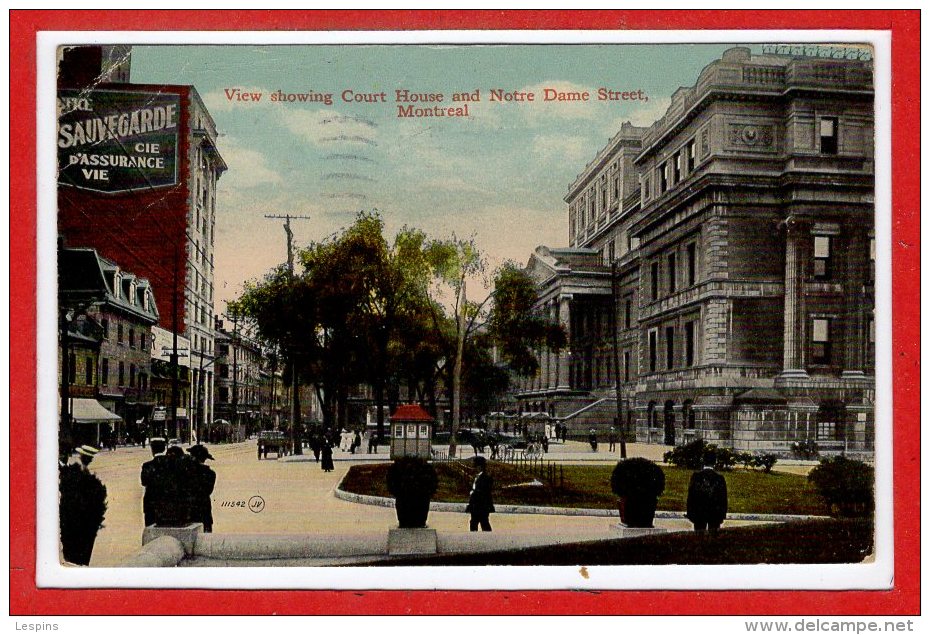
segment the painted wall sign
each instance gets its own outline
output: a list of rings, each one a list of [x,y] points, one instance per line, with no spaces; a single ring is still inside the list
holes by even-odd
[[[129,91],[103,90],[82,91],[74,90],[59,90],[57,99],[58,121],[58,184],[107,193],[118,193],[177,185],[177,153],[181,98],[175,94]]]

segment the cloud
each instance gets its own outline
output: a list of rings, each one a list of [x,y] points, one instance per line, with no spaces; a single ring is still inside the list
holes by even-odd
[[[573,163],[578,163],[591,157],[594,146],[589,138],[578,136],[546,135],[536,135],[533,140],[533,149],[537,156],[553,159],[557,159]]]
[[[376,139],[378,131],[374,124],[363,118],[356,117],[331,110],[311,110],[288,108],[281,113],[281,118],[286,128],[297,137],[317,146],[326,147],[352,146],[371,149],[379,144]]]
[[[223,138],[220,151],[229,169],[220,182],[226,188],[236,189],[249,188],[269,184],[278,184],[283,181],[282,176],[268,165],[266,155],[254,149],[244,147],[231,137],[227,136]]]
[[[649,100],[648,104],[631,112],[629,115],[623,118],[624,121],[629,120],[633,125],[640,126],[650,126],[663,116],[664,116],[671,103],[671,97],[664,97],[659,99]],[[619,130],[619,124],[617,124],[615,129]]]

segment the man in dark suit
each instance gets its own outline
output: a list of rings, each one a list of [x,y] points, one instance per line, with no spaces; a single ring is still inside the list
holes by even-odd
[[[190,506],[191,516],[190,520],[195,523],[199,522],[203,524],[203,532],[212,533],[213,520],[212,513],[212,501],[211,496],[215,486],[216,474],[211,468],[205,465],[206,460],[214,460],[208,449],[203,445],[197,444],[188,449],[188,453],[192,462],[191,471],[190,493],[191,497]]]
[[[711,534],[715,534],[726,516],[728,504],[726,481],[723,476],[714,470],[716,459],[714,453],[707,453],[704,457],[704,465],[703,469],[693,474],[689,486],[686,517],[692,522],[697,533],[702,533],[709,528]]]
[[[165,455],[167,444],[164,438],[152,438],[149,445],[153,456],[152,460],[144,463],[141,469],[141,484],[145,489],[143,500],[144,524],[148,526],[156,524],[158,512],[165,504],[164,477],[167,459]]]
[[[493,478],[486,472],[487,462],[483,456],[476,456],[474,460],[475,467],[478,473],[474,481],[466,511],[471,514],[470,525],[470,531],[477,531],[480,524],[481,529],[488,532],[492,530],[489,520],[489,514],[495,511],[492,498]]]

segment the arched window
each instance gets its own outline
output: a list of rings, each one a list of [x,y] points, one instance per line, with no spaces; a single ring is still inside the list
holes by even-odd
[[[664,441],[666,445],[675,445],[675,425],[674,402],[670,400],[665,402],[664,407]]]
[[[683,404],[682,413],[683,411],[683,425],[686,429],[693,430],[696,428],[696,419],[692,400],[686,400]]]
[[[650,401],[647,408],[647,423],[649,428],[657,428],[658,426],[656,407],[656,402]]]

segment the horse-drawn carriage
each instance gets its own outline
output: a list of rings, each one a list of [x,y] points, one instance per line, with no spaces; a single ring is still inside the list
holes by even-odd
[[[269,452],[274,452],[277,458],[290,454],[290,447],[289,440],[282,431],[261,431],[258,436],[257,449],[259,461],[263,458],[267,459]]]
[[[521,456],[528,458],[538,458],[542,456],[544,451],[543,445],[540,441],[533,439],[528,439],[522,436],[505,436],[502,440],[498,453],[502,459],[506,460],[515,458]]]
[[[538,440],[519,435],[511,435],[479,429],[460,429],[457,434],[458,441],[462,444],[471,445],[475,454],[483,454],[486,449],[490,449],[490,458],[507,460],[522,456],[529,458],[536,458],[541,457],[544,451],[542,443]]]

